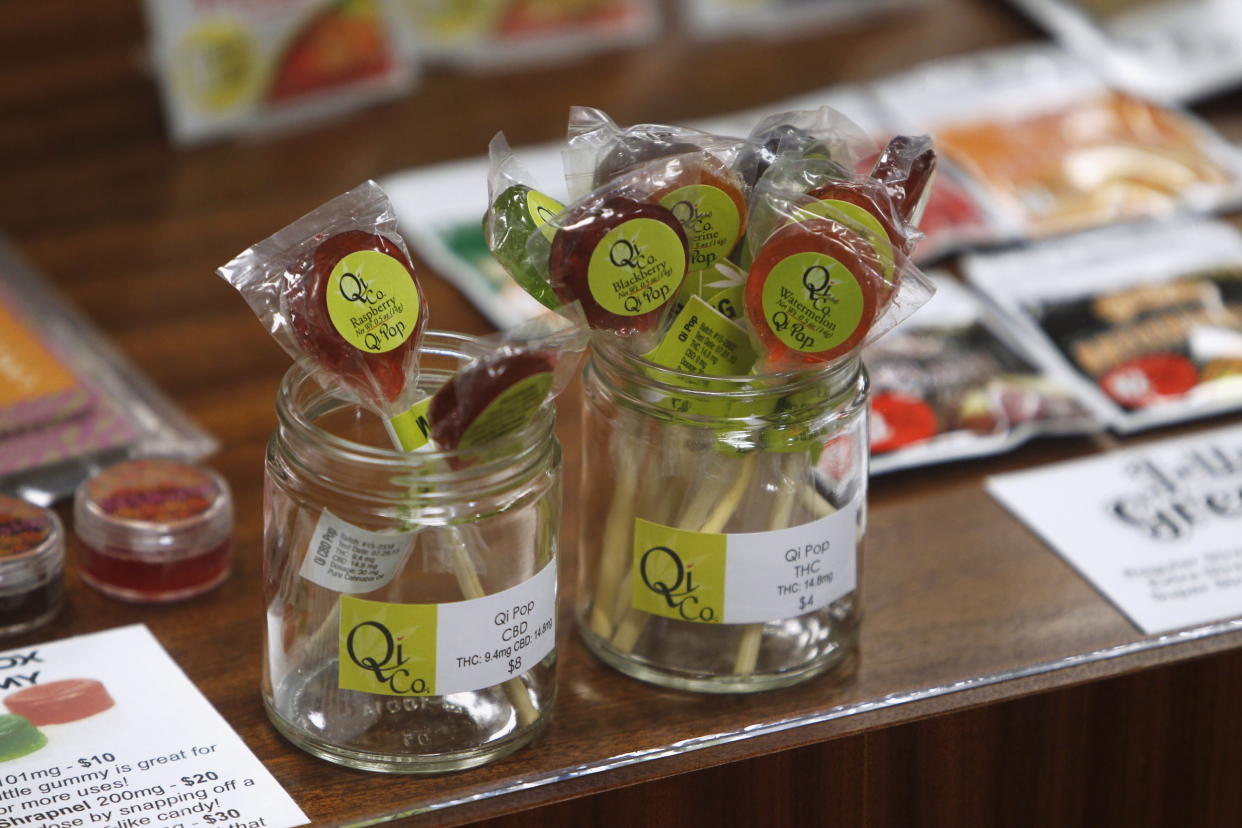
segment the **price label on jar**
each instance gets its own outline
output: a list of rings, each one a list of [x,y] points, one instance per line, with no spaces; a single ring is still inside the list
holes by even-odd
[[[861,504],[857,499],[842,510],[812,522],[784,529],[751,533],[699,533],[636,518],[634,535],[632,608],[663,617],[700,623],[749,624],[795,617],[824,608],[854,590],[857,584],[857,525]]]
[[[339,684],[341,688],[394,696],[431,696],[485,689],[526,673],[551,652],[555,646],[556,565],[552,560],[531,578],[509,589],[476,599],[439,604],[401,604],[372,601],[343,594],[340,599],[340,661]]]

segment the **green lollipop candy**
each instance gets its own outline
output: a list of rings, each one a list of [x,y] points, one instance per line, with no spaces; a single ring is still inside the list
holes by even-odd
[[[555,311],[562,304],[542,273],[531,263],[527,254],[527,241],[535,231],[543,231],[551,242],[553,228],[546,223],[564,209],[564,205],[552,198],[525,185],[514,184],[503,191],[495,200],[485,218],[485,233],[491,252],[518,284],[543,305]]]

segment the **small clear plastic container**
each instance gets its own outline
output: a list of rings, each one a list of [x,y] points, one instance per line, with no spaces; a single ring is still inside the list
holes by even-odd
[[[212,589],[226,579],[231,566],[233,517],[232,495],[224,479],[214,471],[171,459],[151,458],[126,461],[104,469],[80,485],[75,496],[75,530],[78,540],[78,568],[83,581],[108,596],[135,602],[167,602],[185,599]]]
[[[52,619],[63,604],[64,535],[60,520],[54,513],[17,498],[0,496],[0,637],[13,635],[39,627]]]

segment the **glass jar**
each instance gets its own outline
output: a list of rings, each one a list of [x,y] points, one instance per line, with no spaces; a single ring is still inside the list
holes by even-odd
[[[868,380],[857,356],[811,371],[754,377],[708,378],[659,367],[605,342],[596,342],[584,373],[582,526],[576,612],[587,646],[602,660],[626,674],[657,685],[706,692],[752,692],[790,685],[831,669],[852,651],[857,641],[859,560],[866,519]]]
[[[265,484],[264,581],[267,622],[262,696],[275,728],[301,748],[333,762],[369,770],[410,773],[454,771],[490,762],[530,742],[545,725],[555,700],[557,531],[560,515],[560,449],[554,433],[554,405],[546,404],[521,431],[465,451],[394,451],[381,419],[321,386],[296,367],[285,376],[277,398],[278,425],[268,447]],[[420,388],[429,394],[482,351],[475,339],[430,331],[423,341]]]

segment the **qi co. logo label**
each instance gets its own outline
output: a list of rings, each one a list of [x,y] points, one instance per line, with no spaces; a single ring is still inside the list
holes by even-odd
[[[340,600],[339,683],[340,688],[394,696],[423,696],[436,694],[437,605],[431,604],[389,604],[342,595]]]
[[[725,611],[725,579],[727,552],[727,537],[722,534],[692,532],[636,519],[632,576],[633,582],[632,608],[657,616],[698,623],[722,623]]]

